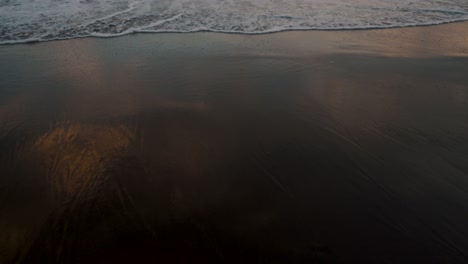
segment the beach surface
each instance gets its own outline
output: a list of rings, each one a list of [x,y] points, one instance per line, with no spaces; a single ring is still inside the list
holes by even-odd
[[[165,34],[134,34],[116,38],[88,38],[27,44],[0,46],[0,263],[406,263],[468,263],[468,22],[434,26],[378,30],[333,31],[294,31],[260,35],[209,33]]]

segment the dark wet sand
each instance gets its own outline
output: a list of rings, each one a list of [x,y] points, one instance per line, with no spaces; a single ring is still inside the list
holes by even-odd
[[[0,263],[468,263],[468,22],[440,26],[386,30],[331,32],[291,32],[254,36],[206,33],[186,34],[141,34],[111,39],[85,39],[0,47]]]

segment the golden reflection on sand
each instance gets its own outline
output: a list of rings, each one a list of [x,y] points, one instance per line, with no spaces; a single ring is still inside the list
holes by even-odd
[[[414,58],[432,56],[468,56],[468,28],[466,22],[461,22],[435,26],[425,27],[415,27],[378,30],[321,31],[295,32],[285,32],[264,36],[259,36],[258,42],[267,40],[265,49],[273,51],[272,54],[277,55],[285,54],[286,55],[308,56],[343,53],[354,53],[369,54],[381,56],[400,57]]]
[[[68,79],[70,80],[71,84],[80,84],[78,88],[83,89],[96,90],[105,86],[105,82],[101,55],[92,42],[82,41],[80,42],[76,42],[64,43],[58,47],[58,52],[56,53],[58,70]]]
[[[51,190],[54,194],[62,199],[72,197],[79,194],[87,195],[87,199],[94,197],[106,180],[106,169],[112,165],[113,160],[126,153],[129,146],[135,139],[134,133],[124,126],[110,127],[95,125],[69,124],[57,127],[39,137],[32,147],[31,154],[35,161],[39,164]]]
[[[397,85],[401,77],[397,76],[393,76],[392,83],[388,84],[385,83],[385,78],[381,80],[375,78],[370,83],[368,79],[353,75],[352,79],[342,78],[337,78],[325,74],[318,78],[312,78],[308,79],[307,86],[304,96],[298,99],[304,104],[313,105],[317,104],[324,113],[334,122],[331,126],[341,126],[345,129],[361,130],[378,122],[385,122],[391,119],[398,114],[395,105],[397,102],[398,95],[389,91],[388,86]]]
[[[453,24],[441,25],[436,28],[430,27],[421,27],[386,30],[362,31],[362,40],[373,54],[382,54],[387,56],[408,57],[448,56],[468,56],[468,31],[465,23],[455,23]]]
[[[63,43],[59,48],[60,52],[56,54],[58,60],[54,61],[57,67],[66,81],[66,86],[61,88],[65,90],[63,98],[67,118],[107,118],[137,115],[144,111],[156,108],[163,109],[183,109],[197,111],[205,111],[208,107],[203,99],[186,101],[172,99],[154,92],[150,93],[138,88],[148,86],[148,83],[144,83],[146,72],[143,71],[147,65],[141,61],[141,58],[127,58],[124,62],[119,61],[116,67],[104,67],[110,58],[106,58],[98,49],[97,43],[86,41],[78,41],[71,44]],[[156,87],[167,85],[167,80],[158,81],[155,77],[152,85]],[[193,74],[190,70],[180,69],[180,75]]]

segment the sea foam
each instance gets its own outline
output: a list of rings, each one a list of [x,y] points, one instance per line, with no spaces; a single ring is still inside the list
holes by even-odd
[[[208,31],[232,33],[253,34],[267,33],[288,30],[328,30],[382,28],[429,25],[468,20],[468,0],[288,0],[0,0],[0,44],[7,44],[93,36],[98,37],[113,37],[138,32],[185,32]]]

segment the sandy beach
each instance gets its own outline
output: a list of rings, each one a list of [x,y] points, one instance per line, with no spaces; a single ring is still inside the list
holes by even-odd
[[[294,31],[257,35],[211,33],[163,34],[135,34],[114,38],[89,38],[0,46],[0,263],[410,263],[468,263],[468,50],[468,22],[434,26],[375,30],[333,31]]]

